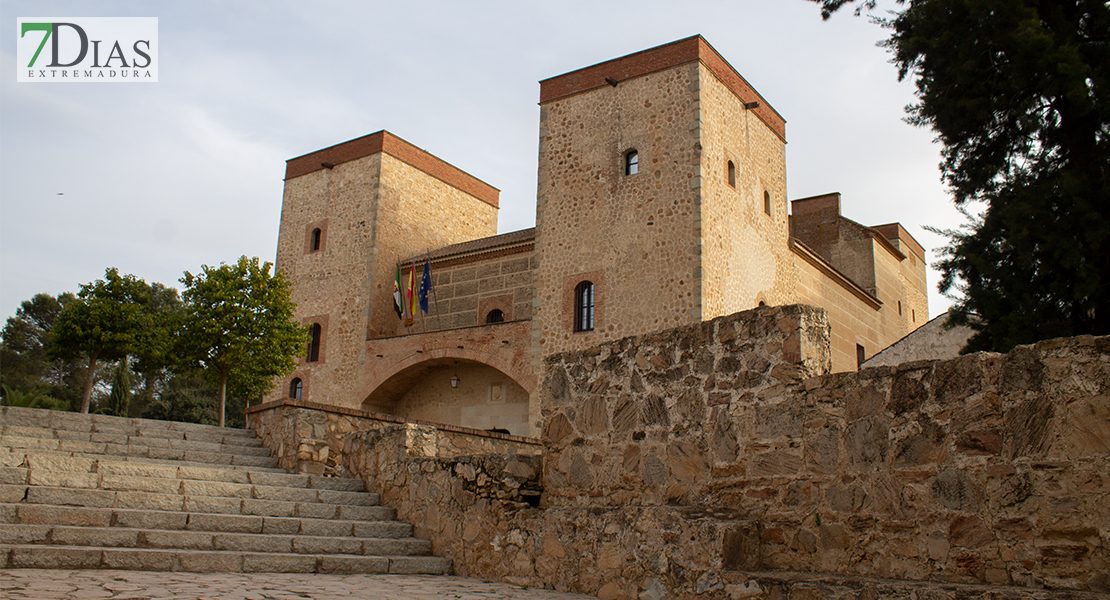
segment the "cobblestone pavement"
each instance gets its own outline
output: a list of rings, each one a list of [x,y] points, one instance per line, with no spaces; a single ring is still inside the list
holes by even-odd
[[[593,597],[457,577],[417,575],[358,575],[243,573],[186,573],[98,570],[62,570],[15,569],[0,571],[0,596],[6,600],[86,600],[105,599],[128,600],[428,600],[432,599],[483,600],[593,600]]]

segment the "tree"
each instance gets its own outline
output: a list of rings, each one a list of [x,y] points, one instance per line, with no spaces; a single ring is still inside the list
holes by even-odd
[[[66,306],[55,322],[47,352],[49,358],[64,360],[86,356],[88,363],[81,399],[81,413],[88,412],[99,361],[115,361],[138,351],[155,332],[156,321],[148,309],[150,302],[150,285],[132,275],[120,275],[116,268],[107,268],[105,278],[82,286],[77,298]]]
[[[970,219],[961,230],[944,230],[950,241],[939,263],[941,292],[959,291],[948,323],[968,325],[977,331],[964,351],[989,350],[1006,351],[1016,345],[1051,337],[1083,334],[1110,335],[1110,6],[1103,0],[895,0],[901,8],[880,22],[894,31],[885,45],[893,54],[900,78],[913,77],[919,102],[907,108],[911,124],[932,127],[943,146],[941,170],[956,203]],[[876,0],[809,0],[820,4],[824,19],[845,5],[856,4],[856,13],[875,8]],[[968,203],[983,202],[981,214],[974,215]]]
[[[28,300],[23,301],[13,317],[8,318],[0,334],[0,381],[14,391],[28,393],[39,391],[50,385],[65,386],[78,369],[73,363],[66,361],[50,361],[47,356],[46,349],[54,323],[64,306],[75,298],[72,293],[63,293],[56,297],[40,293]]]
[[[235,393],[262,394],[272,387],[274,377],[287,375],[296,365],[295,357],[301,353],[308,338],[306,329],[292,322],[294,307],[288,283],[282,273],[270,274],[271,264],[242,256],[235,265],[221,264],[218,268],[203,266],[199,276],[186,272],[181,280],[184,285],[185,319],[180,330],[179,341],[180,354],[190,363],[201,367],[218,390],[218,424],[224,427],[226,401],[229,385]]]
[[[103,407],[100,412],[106,414],[117,416],[128,416],[132,394],[130,372],[130,356],[124,356],[118,363],[114,371],[112,386],[108,398],[107,406]]]

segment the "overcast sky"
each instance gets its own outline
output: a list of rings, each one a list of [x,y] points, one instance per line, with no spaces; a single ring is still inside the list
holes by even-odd
[[[248,255],[274,261],[286,159],[386,128],[501,190],[500,233],[534,226],[540,79],[700,33],[787,119],[787,193],[793,199],[839,190],[845,216],[869,226],[900,221],[925,248],[931,264],[945,240],[922,230],[921,225],[952,227],[961,222],[938,177],[939,150],[931,132],[903,123],[903,107],[913,101],[911,82],[900,83],[886,51],[875,46],[885,31],[846,11],[823,23],[816,5],[805,0],[488,2],[432,1],[413,2],[232,0],[209,1],[63,2],[2,0],[0,18],[0,319],[13,315],[20,302],[41,291],[56,294],[102,277],[106,266],[178,288],[182,273]],[[16,17],[95,17],[159,17],[159,82],[151,84],[16,83]],[[949,305],[935,290],[936,273],[930,273],[930,314],[935,315]]]

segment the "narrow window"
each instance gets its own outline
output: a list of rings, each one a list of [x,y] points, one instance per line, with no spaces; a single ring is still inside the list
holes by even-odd
[[[588,331],[594,330],[594,315],[595,297],[594,284],[589,281],[583,281],[576,286],[575,291],[575,321],[574,328],[575,332]]]
[[[862,364],[866,359],[866,354],[864,346],[858,344],[856,345],[857,365],[857,370],[859,370]]]
[[[311,340],[308,347],[307,360],[309,362],[317,362],[319,359],[319,355],[322,329],[320,324],[313,324],[311,331]]]
[[[898,313],[900,317],[902,314],[902,304],[900,300],[897,303]]]
[[[727,164],[727,170],[728,186],[735,188],[736,184],[736,169],[735,165],[733,161],[729,160]]]
[[[916,315],[915,310],[911,310],[911,318],[912,322],[916,323]]]
[[[504,313],[499,309],[493,309],[487,314],[486,319],[486,323],[499,323],[504,322]]]
[[[303,389],[303,381],[299,378],[294,378],[290,384],[289,393],[289,397],[298,400],[302,399]]]
[[[312,252],[319,251],[321,247],[321,240],[322,232],[320,228],[315,228],[312,233]]]
[[[638,153],[636,150],[632,150],[626,153],[624,163],[625,175],[633,175],[638,173]]]
[[[764,210],[767,215],[771,215],[771,198],[769,192],[765,190],[764,193]]]

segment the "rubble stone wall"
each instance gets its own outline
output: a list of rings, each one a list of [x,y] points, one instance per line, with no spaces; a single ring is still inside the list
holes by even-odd
[[[438,458],[491,453],[538,455],[540,450],[538,442],[527,438],[448,425],[413,422],[389,415],[316,404],[304,401],[287,400],[258,405],[247,409],[248,427],[257,433],[264,443],[279,460],[279,465],[294,472],[320,475],[351,476],[349,443],[347,436],[354,433],[398,428],[408,431],[422,441],[421,451]]]
[[[1110,588],[1110,338],[1084,337],[1047,341],[1002,355],[982,354],[832,375],[814,375],[828,369],[828,326],[820,309],[795,306],[760,309],[551,357],[541,389],[544,452],[541,503],[535,509],[523,498],[474,493],[480,473],[503,488],[532,488],[524,470],[506,475],[512,456],[471,475],[469,457],[390,456],[388,448],[360,449],[351,467],[435,545],[437,552],[452,559],[459,574],[596,594],[602,598],[906,598],[1035,597],[1102,597]]]

